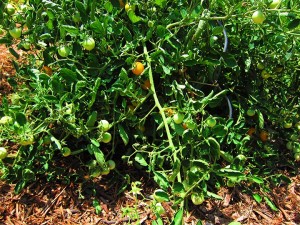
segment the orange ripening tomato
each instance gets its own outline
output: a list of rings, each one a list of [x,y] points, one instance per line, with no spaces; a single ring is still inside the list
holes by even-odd
[[[46,74],[50,76],[54,73],[53,72],[51,68],[47,66],[43,66],[42,71],[46,73]]]
[[[132,70],[133,74],[137,75],[138,76],[142,74],[144,70],[144,65],[140,62],[135,62]]]
[[[142,89],[147,90],[149,90],[151,86],[150,80],[148,79],[144,81],[142,85],[141,84]]]
[[[261,141],[266,142],[269,138],[269,133],[267,131],[263,130],[264,131],[261,131],[259,136],[260,136]]]
[[[254,127],[253,127],[249,128],[249,130],[247,132],[248,135],[251,136],[254,134],[255,134],[256,130]]]

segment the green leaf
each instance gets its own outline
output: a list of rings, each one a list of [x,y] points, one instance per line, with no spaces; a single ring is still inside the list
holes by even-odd
[[[95,82],[95,84],[90,95],[91,97],[91,99],[88,105],[88,108],[91,108],[93,105],[96,99],[97,93],[101,83],[101,79],[102,78],[98,77]]]
[[[119,133],[125,145],[127,145],[129,142],[129,137],[127,133],[121,124],[118,124],[118,127]]]
[[[229,225],[243,225],[239,222],[234,221],[228,224]]]
[[[105,8],[109,13],[112,12],[113,8],[113,6],[111,2],[107,1],[108,2],[105,2],[104,6]]]
[[[155,191],[154,194],[154,199],[155,199],[159,202],[168,202],[170,200],[169,197],[168,193],[163,190],[159,189]]]
[[[167,1],[168,0],[155,0],[155,4],[161,7],[164,7]]]
[[[137,162],[142,166],[148,166],[148,164],[141,153],[137,153],[135,156],[135,161]]]
[[[154,179],[157,184],[163,189],[167,189],[170,185],[166,176],[166,175],[161,172],[153,171],[154,175]]]
[[[258,114],[258,118],[259,124],[258,124],[260,129],[263,129],[264,127],[264,119],[263,114],[259,111],[256,113]]]
[[[178,210],[180,211],[177,211],[174,217],[174,220],[172,221],[171,225],[182,225],[183,223],[183,212],[184,212],[182,208],[180,209]]]
[[[215,126],[214,126],[212,130],[213,134],[217,137],[224,137],[226,136],[228,132],[228,128],[226,126],[222,125],[217,125]]]
[[[253,198],[254,198],[256,202],[261,203],[262,201],[262,197],[258,194],[254,193],[256,194],[253,194]]]
[[[264,180],[262,178],[254,176],[250,177],[249,176],[249,180],[250,180],[258,184],[263,184],[264,182]]]
[[[274,203],[266,196],[264,196],[264,199],[268,206],[274,211],[278,211],[278,209]]]
[[[222,57],[224,62],[226,66],[232,68],[237,66],[238,65],[236,60],[233,55],[227,54],[223,53],[225,54],[222,54]]]
[[[24,126],[27,122],[27,120],[25,114],[17,112],[15,116],[16,116],[16,120],[20,126]]]
[[[288,25],[287,28],[290,30],[297,28],[300,24],[300,19],[296,19],[292,20]]]
[[[93,150],[93,152],[97,161],[101,168],[105,167],[106,166],[105,161],[105,157],[102,151],[97,147],[93,145],[91,145]]]
[[[17,59],[19,59],[19,55],[13,48],[9,48],[9,52]]]
[[[136,23],[142,20],[142,18],[138,16],[136,16],[135,12],[133,10],[129,10],[127,13],[128,16],[132,23]]]
[[[79,34],[80,33],[78,29],[76,27],[68,25],[62,25],[61,27],[67,31],[71,36],[75,36]]]
[[[78,78],[77,80],[77,74],[73,71],[69,69],[65,68],[62,68],[59,72],[59,76],[63,77],[68,83],[77,82]]]
[[[222,34],[223,30],[223,27],[221,26],[216,26],[218,27],[214,27],[212,31],[213,36],[214,35],[217,35]]]
[[[98,200],[94,199],[93,202],[93,206],[95,209],[96,214],[98,215],[102,212],[102,208]]]
[[[207,191],[207,196],[213,198],[217,199],[218,200],[222,200],[224,199],[220,196],[214,193]]]
[[[97,111],[93,111],[89,116],[87,121],[86,124],[87,127],[94,127],[95,123],[97,120],[97,115],[98,115]]]

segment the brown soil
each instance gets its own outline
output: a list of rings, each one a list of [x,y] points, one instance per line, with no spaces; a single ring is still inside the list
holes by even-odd
[[[14,189],[15,185],[0,181],[0,225],[19,225],[23,224],[40,225],[48,225],[53,224],[58,225],[81,224],[85,225],[106,224],[150,224],[155,220],[155,216],[151,210],[151,194],[155,188],[153,183],[143,178],[136,178],[135,176],[133,180],[139,181],[143,184],[141,194],[136,196],[130,192],[130,188],[121,194],[117,195],[120,185],[111,185],[108,179],[100,179],[82,183],[71,183],[67,185],[59,183],[48,183],[44,181],[38,181],[24,189],[20,194],[14,194]],[[218,193],[224,200],[207,200],[200,206],[190,206],[189,213],[185,214],[185,224],[190,225],[195,225],[200,219],[204,225],[223,224],[228,224],[234,220],[246,225],[295,225],[300,224],[300,175],[291,177],[292,183],[288,185],[284,184],[274,188],[272,194],[260,193],[258,194],[268,196],[275,204],[279,211],[273,211],[264,201],[260,204],[255,201],[251,195],[244,193],[242,187],[230,188],[221,188]],[[5,45],[0,45],[0,101],[4,95],[6,95],[12,92],[12,87],[7,83],[7,78],[14,75],[15,72],[11,62],[13,58],[10,54]],[[163,203],[166,213],[162,215],[165,224],[170,224],[171,219],[175,213],[171,205],[167,203]],[[99,202],[100,206],[98,212],[96,211],[95,202]],[[19,51],[20,56],[25,53]],[[92,190],[97,191],[91,194]],[[89,189],[92,185],[93,189]]]

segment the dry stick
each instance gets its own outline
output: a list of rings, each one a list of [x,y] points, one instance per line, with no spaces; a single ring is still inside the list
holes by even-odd
[[[54,204],[55,202],[58,198],[63,192],[66,188],[68,186],[65,186],[61,192],[51,201],[50,205],[46,206],[42,211],[41,213],[44,213],[42,215],[43,217],[46,216],[46,215],[51,208]]]

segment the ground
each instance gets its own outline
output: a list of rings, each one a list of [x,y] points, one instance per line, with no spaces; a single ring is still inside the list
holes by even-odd
[[[82,224],[86,225],[103,224],[150,224],[155,220],[155,216],[151,210],[151,194],[156,187],[154,183],[149,180],[147,175],[143,176],[138,176],[127,168],[123,168],[131,175],[131,180],[142,182],[142,189],[141,194],[136,197],[130,191],[130,187],[119,195],[118,192],[120,185],[110,182],[109,174],[106,178],[101,178],[89,181],[65,184],[59,182],[51,183],[41,179],[25,188],[21,193],[15,195],[14,190],[15,185],[0,181],[0,224],[11,225],[31,224],[32,225],[48,225],[53,224],[57,225]],[[194,225],[200,220],[204,225],[223,224],[228,224],[232,221],[238,221],[242,224],[253,225],[296,225],[300,224],[300,175],[295,176],[289,176],[292,182],[289,184],[282,183],[282,185],[273,188],[273,194],[262,193],[262,190],[256,190],[260,195],[264,195],[274,202],[278,211],[272,210],[265,201],[258,203],[254,200],[251,194],[244,192],[245,188],[241,186],[230,188],[221,188],[218,193],[224,200],[216,200],[208,199],[198,207],[190,205],[189,212],[185,214],[185,224],[190,225]],[[0,103],[3,96],[9,94],[12,90],[7,80],[10,76],[14,76],[15,72],[11,62],[13,57],[9,52],[5,45],[0,45]],[[166,224],[170,224],[171,219],[174,215],[174,211],[169,203],[161,203],[166,211],[162,216]],[[26,53],[19,51],[20,58],[24,60]]]

